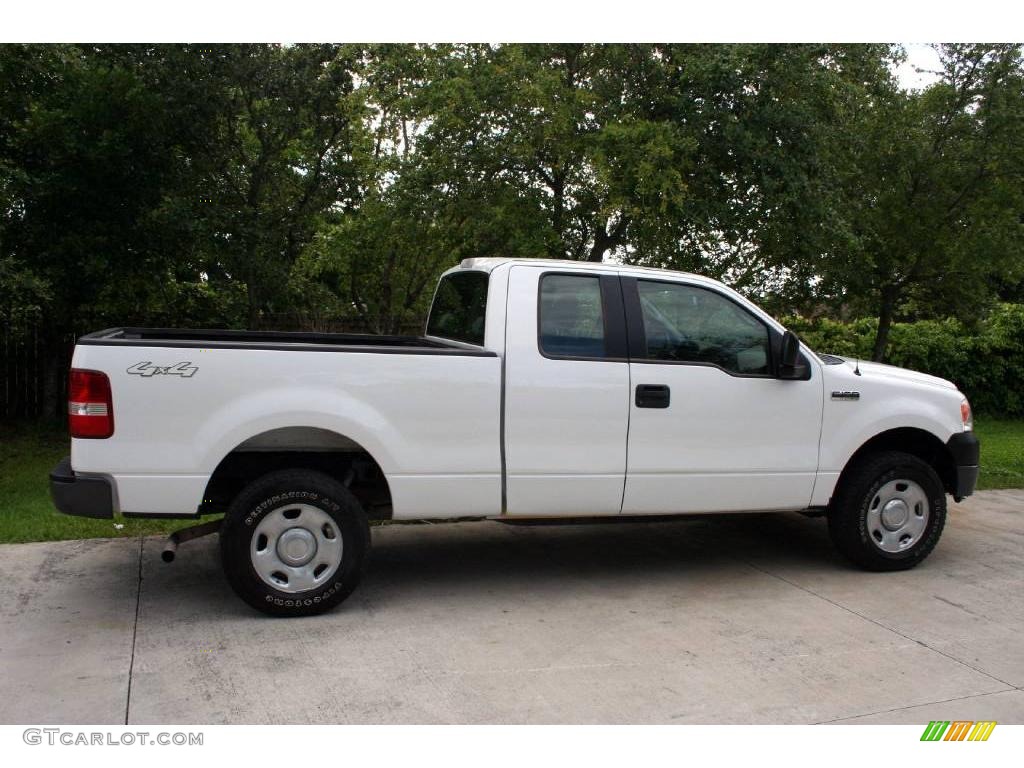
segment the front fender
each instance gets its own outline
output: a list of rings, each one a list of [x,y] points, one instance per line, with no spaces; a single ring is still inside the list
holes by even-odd
[[[892,430],[907,429],[919,430],[945,445],[953,435],[964,432],[959,409],[963,395],[955,389],[923,383],[893,380],[867,372],[858,377],[850,368],[833,367],[827,374],[825,381],[825,405],[819,449],[819,468],[811,502],[812,506],[824,506],[832,495],[841,473],[855,454],[872,439]],[[857,393],[856,399],[848,397],[852,393]]]

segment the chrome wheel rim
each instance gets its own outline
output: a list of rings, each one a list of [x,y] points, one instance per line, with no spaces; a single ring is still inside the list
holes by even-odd
[[[916,482],[906,479],[897,479],[887,483],[877,490],[869,504],[867,515],[867,532],[875,546],[887,553],[900,553],[912,547],[922,538],[930,517],[930,506],[924,489]]]
[[[261,520],[253,534],[250,547],[251,562],[257,574],[264,583],[278,591],[293,594],[315,589],[331,578],[337,571],[342,561],[343,543],[341,532],[334,520],[320,508],[306,504],[291,504],[275,508]]]

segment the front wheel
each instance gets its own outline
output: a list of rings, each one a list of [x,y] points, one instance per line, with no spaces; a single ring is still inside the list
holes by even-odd
[[[830,535],[837,549],[857,565],[872,571],[892,571],[912,568],[928,556],[940,538],[946,520],[946,499],[942,483],[932,466],[913,455],[894,450],[867,456],[850,469],[830,506],[828,517]]]
[[[236,593],[251,606],[274,616],[299,616],[320,613],[341,603],[358,586],[368,554],[370,541],[367,519],[358,501],[343,485],[323,473],[306,470],[283,470],[267,474],[247,486],[231,503],[220,532],[222,563],[227,579]]]

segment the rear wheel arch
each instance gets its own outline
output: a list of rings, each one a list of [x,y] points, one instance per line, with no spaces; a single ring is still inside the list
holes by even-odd
[[[387,477],[377,459],[359,442],[336,432],[318,427],[287,427],[265,431],[248,438],[237,445],[220,460],[207,483],[199,510],[201,514],[214,514],[226,511],[236,496],[250,483],[271,472],[288,469],[318,471],[341,483],[356,497],[370,519],[381,520],[391,519],[391,493]]]

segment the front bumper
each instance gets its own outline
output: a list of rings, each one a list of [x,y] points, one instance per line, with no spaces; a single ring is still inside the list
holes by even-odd
[[[71,468],[70,457],[66,457],[50,472],[50,490],[53,501],[58,510],[65,514],[76,516],[101,519],[113,519],[113,495],[109,481],[104,478],[77,475]]]
[[[952,494],[957,501],[970,495],[974,492],[979,472],[980,442],[972,431],[954,434],[946,444],[952,458],[955,469],[955,486],[952,490]]]

